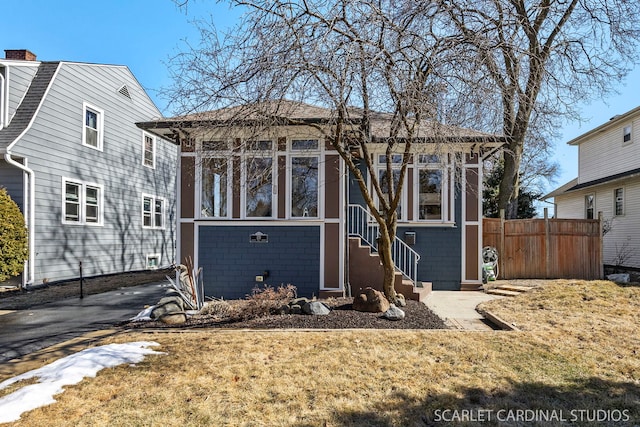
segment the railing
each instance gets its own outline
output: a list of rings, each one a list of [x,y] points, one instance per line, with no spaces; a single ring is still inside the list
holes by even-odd
[[[350,204],[349,206],[347,226],[349,236],[356,236],[361,238],[363,242],[367,244],[377,251],[378,246],[377,242],[379,234],[379,227],[373,216],[368,213],[362,206]],[[413,282],[417,286],[417,272],[420,255],[400,239],[397,236],[392,243],[392,257],[396,269]]]

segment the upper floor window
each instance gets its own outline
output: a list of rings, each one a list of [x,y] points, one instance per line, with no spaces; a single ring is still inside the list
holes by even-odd
[[[319,141],[315,139],[295,140],[291,140],[291,150],[293,153],[290,159],[291,182],[290,189],[290,214],[292,218],[319,218]]]
[[[84,125],[83,128],[82,141],[83,145],[102,151],[103,147],[103,126],[104,114],[102,110],[83,102]]]
[[[589,194],[585,196],[585,218],[588,219],[594,219],[595,217],[595,195],[593,194]]]
[[[202,158],[201,187],[201,216],[213,218],[226,218],[228,215],[229,167],[231,162],[225,157]]]
[[[155,168],[155,155],[156,157],[155,150],[156,142],[155,137],[146,133],[143,133],[143,148],[142,146],[143,154],[143,165],[151,168]]]
[[[624,192],[623,188],[618,188],[614,190],[614,208],[615,216],[620,216],[624,215]]]
[[[446,177],[445,171],[438,155],[427,155],[421,154],[417,156],[418,182],[418,220],[435,220],[440,221],[444,219],[443,214],[445,206],[443,202],[444,196],[447,193],[443,191],[446,187],[445,183]]]
[[[623,144],[630,143],[632,139],[632,126],[630,125],[623,127]]]
[[[102,197],[102,186],[63,178],[63,223],[72,224],[102,225],[103,204]]]
[[[272,204],[273,200],[273,162],[271,157],[250,157],[245,159],[245,172],[246,176],[245,183],[245,211],[246,217],[272,217],[273,213]]]
[[[392,164],[391,177],[387,176],[387,155],[378,155],[377,172],[378,181],[384,197],[390,204],[390,194],[395,193],[399,186],[402,161],[403,156],[400,154],[393,154],[390,159]],[[398,220],[404,220],[403,213],[403,194],[401,194],[397,208],[397,216]],[[382,202],[378,199],[378,206],[382,211]],[[403,185],[403,189],[407,186]]]
[[[164,228],[165,220],[164,221],[165,201],[164,199],[149,195],[143,195],[143,204],[142,208],[143,224],[143,228]]]

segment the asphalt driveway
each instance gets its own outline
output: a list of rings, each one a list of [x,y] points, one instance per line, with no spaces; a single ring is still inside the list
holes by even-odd
[[[145,305],[155,304],[170,287],[169,281],[164,281],[124,288],[99,294],[86,296],[82,299],[78,298],[71,298],[0,315],[0,363],[32,353],[39,350],[82,335],[89,332],[107,328],[132,317],[144,309]]]

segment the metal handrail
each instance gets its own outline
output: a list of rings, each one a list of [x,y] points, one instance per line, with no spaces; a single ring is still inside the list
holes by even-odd
[[[379,234],[379,227],[375,219],[365,208],[360,205],[349,204],[347,232],[351,236],[357,236],[365,243],[377,251],[377,242]],[[401,272],[404,276],[413,281],[414,285],[417,285],[417,272],[420,255],[403,241],[396,236],[392,244],[392,256],[394,264],[397,270]]]

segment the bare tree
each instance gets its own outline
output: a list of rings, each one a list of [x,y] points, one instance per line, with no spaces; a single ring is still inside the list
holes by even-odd
[[[457,58],[456,73],[447,81],[455,87],[455,97],[478,112],[476,118],[488,127],[499,125],[509,141],[504,160],[504,174],[499,193],[499,208],[507,210],[507,217],[514,218],[520,182],[519,174],[527,139],[538,137],[537,143],[548,143],[546,136],[551,135],[563,119],[579,119],[576,107],[579,103],[607,94],[638,60],[638,43],[640,39],[640,27],[636,24],[640,11],[640,1],[625,0],[440,0],[443,15],[439,21],[438,31],[442,36],[458,40],[449,53]]]
[[[357,182],[366,204],[379,226],[378,252],[385,270],[384,292],[391,301],[396,301],[394,282],[395,269],[391,249],[395,237],[402,189],[410,157],[416,150],[416,141],[451,142],[457,137],[452,129],[434,122],[436,101],[443,86],[437,75],[439,57],[444,50],[444,43],[433,37],[432,25],[438,5],[427,2],[401,4],[386,0],[336,1],[312,0],[297,2],[282,0],[248,0],[231,2],[248,10],[236,28],[222,39],[211,23],[200,23],[202,43],[175,57],[172,62],[176,84],[170,89],[173,105],[180,113],[202,111],[223,107],[247,105],[259,120],[258,126],[264,129],[283,124],[272,118],[287,116],[286,111],[293,101],[302,101],[325,107],[331,114],[320,123],[312,124],[331,144],[341,157]],[[386,160],[385,172],[378,176],[372,150],[379,154],[381,146]]]

